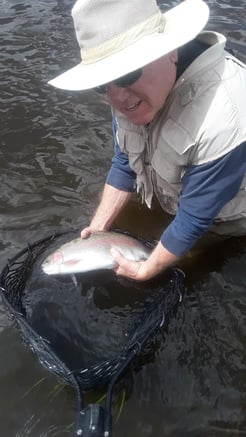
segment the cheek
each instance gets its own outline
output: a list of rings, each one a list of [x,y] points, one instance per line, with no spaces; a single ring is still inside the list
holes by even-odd
[[[165,92],[160,92],[160,89],[159,89],[155,87],[155,88],[152,89],[148,96],[145,100],[146,102],[153,111],[157,112],[164,104],[167,96]]]
[[[169,94],[173,87],[175,81],[171,74],[166,73],[164,78],[163,74],[159,73],[154,76],[150,74],[146,79],[146,83],[145,81],[146,86],[145,91],[146,99],[155,111],[158,111],[164,105],[167,98]]]

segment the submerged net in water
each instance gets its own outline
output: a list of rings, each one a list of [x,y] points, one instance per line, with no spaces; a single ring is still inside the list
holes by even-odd
[[[157,280],[142,284],[119,278],[112,272],[103,271],[76,275],[76,280],[70,276],[48,276],[42,270],[41,265],[45,257],[58,246],[64,242],[76,237],[76,230],[51,236],[31,244],[8,262],[1,275],[0,284],[3,300],[18,324],[25,341],[36,354],[43,365],[64,381],[72,385],[77,391],[79,402],[79,414],[77,420],[76,435],[88,435],[102,436],[111,435],[111,398],[113,386],[128,366],[139,354],[143,354],[147,344],[154,334],[164,323],[165,317],[181,300],[183,292],[183,273],[177,269],[172,269]],[[108,386],[108,393],[105,410],[95,405],[85,410],[82,391],[101,386]],[[95,422],[91,430],[92,422],[92,417]]]

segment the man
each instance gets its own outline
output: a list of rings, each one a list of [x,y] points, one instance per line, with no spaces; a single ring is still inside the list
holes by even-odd
[[[223,49],[226,41],[224,36],[215,32],[202,32],[208,18],[208,6],[201,0],[187,0],[165,13],[161,13],[154,0],[109,0],[105,2],[98,0],[78,0],[72,11],[77,37],[81,50],[82,62],[49,83],[60,88],[74,90],[93,88],[103,95],[112,108],[115,152],[99,206],[89,226],[81,232],[81,237],[86,239],[93,231],[109,229],[116,217],[129,200],[135,187],[150,208],[155,195],[164,210],[174,215],[174,219],[164,231],[158,244],[146,262],[129,262],[113,249],[112,254],[117,262],[116,273],[137,280],[147,280],[178,261],[208,229],[227,235],[246,234],[246,66]]]

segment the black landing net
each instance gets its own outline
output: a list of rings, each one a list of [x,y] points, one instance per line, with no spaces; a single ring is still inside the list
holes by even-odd
[[[143,358],[155,335],[166,322],[167,317],[182,299],[184,288],[184,273],[174,268],[154,280],[141,284],[118,277],[112,272],[96,272],[76,275],[76,281],[69,276],[52,277],[42,272],[41,265],[45,257],[58,246],[78,236],[78,231],[68,231],[54,234],[31,244],[20,252],[7,263],[0,276],[0,289],[4,304],[16,322],[25,342],[37,356],[42,365],[66,383],[70,384],[76,391],[78,399],[78,412],[76,418],[75,436],[112,437],[112,417],[111,413],[112,397],[114,387],[124,374],[136,368],[139,360]],[[84,391],[101,387],[106,388],[106,398],[103,406],[96,404],[84,405]],[[104,332],[104,338],[100,337],[99,333]]]

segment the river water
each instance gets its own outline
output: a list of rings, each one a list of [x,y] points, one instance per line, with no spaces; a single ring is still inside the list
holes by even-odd
[[[2,47],[0,64],[1,78],[1,128],[0,169],[1,191],[0,214],[1,237],[0,242],[0,268],[26,244],[51,234],[54,230],[86,225],[96,207],[112,155],[112,140],[109,108],[92,92],[74,93],[52,89],[46,82],[80,60],[70,15],[73,2],[69,0],[0,0],[1,10]],[[246,436],[246,312],[245,279],[246,262],[245,239],[235,238],[202,252],[193,252],[183,265],[186,275],[186,292],[184,301],[163,335],[154,357],[133,375],[131,390],[119,419],[114,425],[115,436],[134,437]],[[0,435],[6,437],[39,437],[71,435],[75,409],[74,395],[71,389],[59,385],[57,379],[46,371],[22,342],[4,307],[0,302]],[[246,0],[208,0],[212,15],[207,28],[223,32],[228,38],[228,46],[241,60],[246,61]],[[136,199],[117,223],[125,229],[132,230],[148,238],[158,236],[166,219],[158,210],[148,213]],[[91,392],[88,399],[95,400],[100,394]],[[178,2],[165,2],[162,6],[173,5]]]

